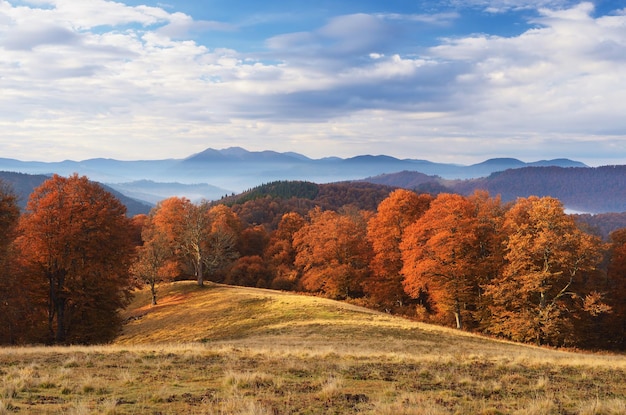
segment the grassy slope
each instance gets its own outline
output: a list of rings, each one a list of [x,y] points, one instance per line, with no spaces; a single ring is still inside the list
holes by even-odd
[[[151,307],[148,291],[140,291],[126,313],[128,323],[116,343],[109,346],[0,349],[0,415],[12,413],[53,414],[330,414],[357,413],[378,414],[599,414],[626,413],[626,356],[584,354],[550,350],[487,339],[449,329],[421,324],[341,303],[318,298],[271,291],[209,284],[202,289],[187,281],[159,287],[160,305]]]
[[[251,346],[294,347],[337,349],[345,349],[351,352],[429,354],[436,350],[437,354],[525,355],[551,356],[556,359],[571,359],[571,354],[489,339],[456,330],[412,321],[344,303],[317,297],[297,295],[277,291],[212,284],[200,288],[191,282],[180,282],[160,287],[158,293],[159,304],[155,307],[150,305],[149,291],[145,290],[138,292],[133,302],[123,316],[129,320],[116,344],[129,344],[199,342],[217,344],[234,344]]]

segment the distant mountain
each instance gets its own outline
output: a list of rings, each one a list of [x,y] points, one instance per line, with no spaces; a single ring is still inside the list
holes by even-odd
[[[0,181],[9,184],[18,197],[18,205],[23,209],[25,208],[31,193],[51,176],[43,175],[33,175],[20,173],[0,171]],[[129,197],[106,185],[100,184],[103,188],[115,196],[126,206],[128,216],[134,216],[138,214],[147,214],[150,210],[152,206],[148,203]]]
[[[514,200],[518,197],[526,197],[532,195],[557,197],[569,210],[587,213],[622,212],[626,211],[626,166],[606,166],[593,168],[587,167],[571,167],[567,168],[552,166],[548,167],[527,167],[494,173],[484,178],[469,180],[455,183],[448,187],[462,194],[468,194],[477,189],[483,189],[488,191],[492,194],[500,194],[503,200],[507,201]]]
[[[299,161],[306,161],[310,160],[305,157],[296,153],[281,153],[270,151],[251,152],[239,147],[232,147],[222,150],[208,149],[188,157],[183,160],[185,163],[196,162],[204,163],[207,162],[247,162],[251,163],[264,162],[270,162],[279,163]]]
[[[218,197],[225,194],[239,193],[264,183],[285,180],[311,181],[317,183],[331,183],[377,176],[405,171],[421,173],[428,176],[437,176],[443,179],[467,179],[487,176],[491,173],[508,169],[525,167],[533,164],[514,159],[494,159],[470,166],[438,163],[417,159],[399,159],[384,155],[361,155],[349,158],[330,157],[319,159],[312,159],[294,152],[281,153],[273,151],[248,151],[238,146],[219,150],[210,148],[183,159],[147,160],[126,161],[98,158],[80,161],[44,162],[0,159],[0,170],[45,175],[55,173],[66,176],[76,173],[87,176],[92,180],[108,184],[133,197],[143,198],[152,202],[162,196],[185,195],[192,190],[186,185],[207,186],[196,195],[205,198]],[[562,159],[548,161],[540,161],[535,163],[565,167],[584,167],[583,163]],[[155,183],[162,183],[161,190],[155,191],[154,186],[143,180]],[[174,189],[173,183],[180,183],[180,189]]]
[[[536,166],[511,169],[493,173],[486,177],[466,180],[449,180],[434,176],[427,176],[421,173],[407,171],[371,177],[363,180],[370,182],[435,193],[452,192],[468,195],[477,190],[486,190],[493,195],[500,195],[503,201],[514,201],[517,197],[540,196],[552,196],[562,201],[566,208],[573,212],[588,213],[626,212],[626,166],[580,167],[559,167],[555,166],[541,167]]]
[[[435,182],[439,181],[439,177],[435,176],[431,176],[418,172],[405,170],[400,172],[380,175],[363,179],[362,181],[378,184],[393,186],[409,189],[416,189],[423,184]]]
[[[453,177],[449,176],[444,176],[449,179],[466,179],[484,177],[496,172],[533,166],[575,167],[588,167],[583,163],[566,159],[543,160],[535,162],[526,163],[514,158],[496,158],[494,159],[490,159],[480,163],[464,167],[460,167],[461,174],[458,174]]]
[[[155,204],[164,199],[174,196],[187,198],[193,202],[196,203],[202,200],[216,200],[230,193],[228,190],[224,189],[204,183],[192,184],[186,184],[174,182],[166,183],[161,183],[148,180],[140,180],[131,182],[109,184],[110,187],[132,198]]]

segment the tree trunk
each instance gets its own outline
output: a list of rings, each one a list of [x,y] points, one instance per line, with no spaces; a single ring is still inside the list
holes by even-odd
[[[463,327],[461,316],[461,313],[460,304],[458,300],[459,299],[455,300],[455,307],[454,314],[456,322],[456,328],[462,331]]]
[[[150,284],[152,300],[152,304],[153,306],[157,305],[157,297],[155,285],[155,281],[151,279]]]
[[[197,275],[197,282],[198,286],[203,286],[203,266],[202,261],[201,259],[197,261],[197,265],[196,269]]]
[[[65,298],[57,298],[56,311],[57,321],[57,325],[55,339],[55,343],[63,343],[66,339],[65,316],[65,308],[66,302]]]

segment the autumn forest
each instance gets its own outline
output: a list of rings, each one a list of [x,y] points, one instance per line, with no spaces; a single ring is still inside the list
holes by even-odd
[[[343,183],[321,187],[305,182],[278,182],[238,197],[227,197],[215,202],[194,203],[178,196],[160,201],[148,215],[127,216],[125,205],[87,177],[55,175],[33,191],[24,210],[20,211],[14,191],[6,184],[0,186],[0,339],[1,344],[91,344],[112,341],[124,325],[119,313],[131,300],[134,288],[149,286],[153,304],[159,304],[159,283],[192,278],[201,290],[206,281],[297,292],[328,297],[411,318],[520,342],[591,349],[626,349],[626,228],[614,231],[606,242],[566,211],[557,198],[531,196],[506,203],[482,190],[469,196],[447,193],[434,195],[364,183]]]

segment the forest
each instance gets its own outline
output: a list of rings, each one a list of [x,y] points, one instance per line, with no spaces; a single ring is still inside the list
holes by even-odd
[[[153,304],[159,304],[159,283],[192,278],[201,290],[206,281],[319,295],[410,318],[520,342],[559,347],[623,350],[626,346],[626,228],[613,231],[608,242],[588,231],[589,227],[565,211],[560,199],[532,196],[505,203],[481,189],[468,196],[449,193],[430,194],[365,183],[340,183],[318,187],[306,182],[276,182],[219,201],[195,203],[177,196],[160,201],[148,214],[129,216],[124,205],[103,187],[75,174],[69,177],[54,176],[36,188],[22,211],[12,188],[5,184],[0,186],[0,344],[88,344],[109,342],[117,336],[123,324],[120,314],[138,287],[150,286]]]

